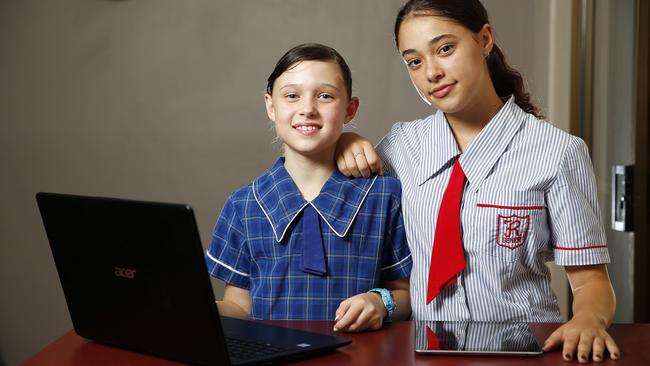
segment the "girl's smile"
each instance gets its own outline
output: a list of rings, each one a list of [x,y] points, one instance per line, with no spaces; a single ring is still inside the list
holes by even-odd
[[[306,136],[311,136],[316,134],[323,127],[319,124],[315,123],[304,122],[306,123],[297,123],[293,125],[293,128],[299,132],[300,133]]]
[[[445,97],[450,93],[454,87],[456,83],[454,82],[455,83],[451,83],[434,88],[429,94],[436,98],[440,99]]]

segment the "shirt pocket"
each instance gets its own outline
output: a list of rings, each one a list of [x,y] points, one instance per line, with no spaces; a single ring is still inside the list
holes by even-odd
[[[478,193],[475,210],[477,223],[475,235],[482,242],[481,250],[490,255],[496,257],[505,262],[514,262],[520,260],[522,256],[533,254],[545,235],[543,228],[546,227],[546,211],[544,195],[544,191],[485,191]]]

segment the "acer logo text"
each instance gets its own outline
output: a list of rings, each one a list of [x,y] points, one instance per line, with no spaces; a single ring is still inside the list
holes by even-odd
[[[136,271],[135,269],[131,269],[118,267],[114,267],[114,274],[115,276],[125,278],[132,279],[135,277]]]

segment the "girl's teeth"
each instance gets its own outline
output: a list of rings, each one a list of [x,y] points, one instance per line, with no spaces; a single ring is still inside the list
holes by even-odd
[[[298,126],[297,129],[304,131],[309,131],[314,130],[318,127],[314,126]]]

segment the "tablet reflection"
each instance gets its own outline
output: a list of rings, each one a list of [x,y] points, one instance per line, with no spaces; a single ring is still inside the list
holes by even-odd
[[[440,321],[416,321],[416,349],[420,351],[467,351],[479,353],[516,352],[540,352],[539,344],[527,323],[513,322],[462,322]]]

